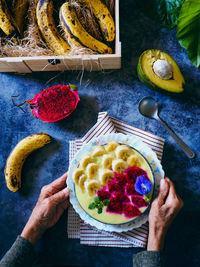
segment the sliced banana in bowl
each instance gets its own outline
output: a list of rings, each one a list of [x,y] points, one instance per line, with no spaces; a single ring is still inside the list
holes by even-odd
[[[94,161],[92,157],[88,155],[86,155],[86,156],[82,158],[80,162],[80,167],[83,169],[87,169],[85,168],[89,165],[88,164],[93,162]]]
[[[115,141],[111,140],[110,143],[109,141],[106,147],[106,150],[109,152],[116,151],[114,150],[118,147],[116,146],[120,146],[118,145],[120,144]]]
[[[102,146],[97,146],[93,149],[92,154],[92,156],[95,157],[101,156],[106,153],[105,148]]]
[[[133,150],[134,149],[132,149],[126,145],[120,145],[115,149],[115,153],[117,157],[118,158],[123,160],[126,161],[130,155],[134,153]]]
[[[76,185],[77,184],[78,186],[80,178],[84,173],[85,172],[81,169],[76,169],[73,174],[73,179]]]
[[[103,154],[102,160],[102,164],[103,168],[107,169],[111,169],[112,167],[112,163],[114,159],[114,157],[112,155],[106,154],[104,156]]]
[[[101,188],[101,185],[99,181],[95,180],[91,180],[86,182],[85,181],[86,187],[86,188],[88,195],[93,197],[94,196],[95,196],[96,191]]]
[[[112,167],[113,171],[120,174],[123,173],[123,172],[128,166],[127,162],[121,159],[115,159],[112,163]]]
[[[108,182],[112,180],[114,176],[114,172],[108,169],[102,169],[100,172],[99,178],[100,180],[101,185],[106,186]]]
[[[83,173],[80,177],[79,181],[79,185],[83,193],[85,190],[85,183],[87,179],[87,176],[84,174]]]
[[[135,154],[131,155],[127,158],[127,161],[128,165],[132,167],[132,166],[136,166],[141,167],[141,162]]]
[[[86,173],[87,173],[89,179],[94,179],[96,177],[98,170],[98,165],[95,163],[89,163],[86,169]]]

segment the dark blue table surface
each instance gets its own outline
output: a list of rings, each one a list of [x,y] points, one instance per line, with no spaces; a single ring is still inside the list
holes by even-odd
[[[162,164],[167,176],[171,178],[175,184],[178,193],[184,201],[184,208],[169,230],[165,244],[166,266],[200,266],[200,196],[199,163],[200,137],[199,133],[200,123],[199,117],[200,113],[200,73],[189,60],[185,50],[181,48],[176,39],[176,29],[169,31],[143,15],[139,9],[133,1],[120,2],[120,37],[122,44],[122,70],[99,72],[84,72],[82,81],[80,85],[80,71],[58,73],[52,72],[35,73],[22,75],[18,74],[0,74],[1,87],[0,92],[1,128],[0,163],[1,176],[0,191],[0,256],[2,257],[12,244],[18,234],[20,234],[35,204],[42,186],[52,181],[68,169],[68,162],[69,140],[83,136],[96,121],[98,111],[106,111],[111,115],[135,126],[158,135],[166,139]],[[40,263],[62,264],[76,266],[121,266],[125,267],[132,266],[132,254],[142,249],[136,248],[132,249],[91,247],[80,245],[79,240],[67,240],[67,211],[56,225],[46,233],[36,247]],[[67,84],[68,82],[78,85],[81,100],[77,108],[69,118],[53,124],[48,124],[36,119],[29,113],[24,113],[19,109],[12,106],[11,95],[22,95],[17,99],[18,103],[31,98],[43,89],[58,84]],[[168,95],[153,91],[145,87],[137,78],[136,68],[139,55],[145,50],[152,48],[161,49],[171,54],[178,63],[186,81],[185,93],[181,95]],[[30,134],[39,132],[45,132],[56,138],[54,142],[30,155],[23,168],[23,186],[18,192],[13,193],[8,190],[4,181],[4,166],[10,151],[20,140]],[[160,103],[161,107],[160,115],[171,127],[196,153],[196,158],[191,160],[187,158],[167,132],[155,121],[142,117],[139,113],[137,108],[139,100],[145,96],[152,96]]]

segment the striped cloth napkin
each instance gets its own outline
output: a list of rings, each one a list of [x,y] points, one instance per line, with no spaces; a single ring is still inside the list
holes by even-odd
[[[147,242],[148,232],[148,222],[136,229],[131,230],[127,232],[117,233],[112,233],[100,230],[85,223],[81,220],[79,216],[74,210],[71,205],[68,210],[68,238],[79,239],[81,244],[93,246],[121,247],[145,247]],[[164,139],[150,133],[134,127],[115,118],[111,117],[105,112],[100,112],[98,115],[98,119],[96,124],[92,127],[82,139],[77,139],[69,142],[69,160],[72,160],[76,152],[80,149],[82,145],[88,142],[92,139],[101,135],[105,135],[110,133],[117,132],[125,134],[134,135],[141,139],[145,143],[156,153],[159,160],[161,160],[163,151],[164,143]]]

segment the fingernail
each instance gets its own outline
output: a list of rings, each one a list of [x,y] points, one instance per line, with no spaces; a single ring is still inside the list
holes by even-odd
[[[70,193],[70,191],[68,187],[67,187],[63,189],[64,194],[65,192],[66,197],[68,197]]]

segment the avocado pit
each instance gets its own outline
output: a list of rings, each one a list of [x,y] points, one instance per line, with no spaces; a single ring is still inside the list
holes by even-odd
[[[172,78],[173,76],[173,69],[171,64],[166,60],[159,59],[157,60],[153,63],[153,70],[156,75],[160,78],[164,80],[168,80]]]

